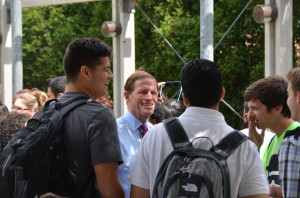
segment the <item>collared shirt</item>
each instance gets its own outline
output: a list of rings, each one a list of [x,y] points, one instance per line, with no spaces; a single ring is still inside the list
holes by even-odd
[[[121,182],[123,188],[125,192],[126,198],[129,198],[130,192],[130,185],[129,178],[131,167],[134,161],[135,157],[136,154],[138,150],[142,139],[140,125],[141,127],[142,122],[139,120],[132,114],[128,111],[121,117],[117,119],[117,123],[120,142],[121,149],[124,163],[123,164],[119,166],[119,175]],[[153,126],[147,120],[146,124],[149,131]]]
[[[230,176],[231,197],[242,197],[257,194],[269,194],[269,189],[257,148],[255,144],[249,140],[245,140],[227,159]],[[165,129],[163,123],[159,123],[152,128],[150,132],[144,137],[138,152],[136,156],[136,160],[132,167],[130,181],[133,185],[150,190],[150,197],[151,197],[157,174],[158,171],[165,159],[173,150],[173,146]],[[212,145],[210,141],[200,137],[209,137],[215,145],[228,134],[234,130],[233,128],[227,125],[222,114],[215,110],[197,107],[188,107],[185,111],[179,118],[182,125],[188,136],[190,141],[192,141],[197,138],[194,142],[196,147],[203,149],[209,149]]]
[[[279,152],[279,175],[281,183],[282,189],[282,190],[284,197],[293,198],[299,198],[300,196],[300,138],[296,139],[295,140],[294,136],[290,136],[286,138],[285,138],[282,143]],[[295,128],[300,126],[300,124],[295,122],[294,127],[289,130],[295,129]]]
[[[279,175],[278,158],[279,149],[287,130],[292,130],[296,128],[298,124],[297,122],[293,122],[289,127],[285,129],[285,131],[279,136],[280,137],[276,136],[271,140],[270,144],[266,150],[263,157],[262,162],[264,168],[268,179],[269,184],[273,184],[280,185]]]

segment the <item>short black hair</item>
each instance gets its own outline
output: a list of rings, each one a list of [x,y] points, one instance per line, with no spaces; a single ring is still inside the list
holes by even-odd
[[[209,108],[215,105],[219,102],[221,96],[223,85],[223,81],[221,73],[217,65],[213,62],[209,60],[203,59],[196,59],[185,64],[181,72],[181,80],[183,92],[188,99],[191,106],[195,106],[200,107]]]
[[[154,120],[155,120],[156,125],[157,124],[162,122],[165,118],[165,110],[163,106],[158,102],[157,103],[155,107],[155,109],[153,113],[149,118],[149,121]]]
[[[186,108],[183,103],[182,101],[178,101],[177,99],[169,99],[166,103],[164,107],[166,112],[166,118],[173,117],[178,117],[184,112]]]
[[[109,46],[101,40],[96,38],[78,38],[80,39],[76,39],[69,44],[66,50],[63,63],[64,69],[65,74],[67,79],[67,82],[70,82],[75,81],[80,71],[80,69],[84,64],[88,67],[93,70],[97,65],[101,64],[100,59],[100,57],[107,57],[111,58],[111,50]]]
[[[66,85],[66,77],[64,76],[57,76],[59,77],[51,78],[47,79],[46,84],[46,86],[51,88],[52,91],[55,96],[56,97],[57,97],[59,93],[64,93]]]

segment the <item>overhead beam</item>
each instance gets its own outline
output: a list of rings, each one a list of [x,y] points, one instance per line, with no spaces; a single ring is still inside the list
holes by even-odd
[[[58,5],[65,4],[78,3],[85,2],[100,1],[104,1],[102,0],[22,0],[22,6],[23,8],[28,7],[36,7],[41,6]]]

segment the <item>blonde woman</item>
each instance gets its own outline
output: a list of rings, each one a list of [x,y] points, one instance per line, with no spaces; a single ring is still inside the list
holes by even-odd
[[[31,117],[30,118],[40,109],[44,106],[47,100],[47,94],[37,89],[32,89],[31,92],[26,93],[22,94],[17,98],[16,99],[13,105],[12,111],[14,111],[21,114],[27,114]]]

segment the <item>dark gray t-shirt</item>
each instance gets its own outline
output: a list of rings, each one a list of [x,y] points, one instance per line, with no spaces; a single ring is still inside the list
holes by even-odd
[[[70,170],[76,175],[77,181],[78,183],[85,182],[90,177],[93,172],[93,166],[99,164],[107,162],[116,162],[119,164],[123,163],[120,147],[117,129],[116,120],[111,110],[103,105],[96,102],[91,102],[78,107],[69,113],[65,118],[64,128],[65,126],[64,143],[67,151],[73,160],[69,165]],[[65,102],[75,97],[82,96],[82,93],[74,92],[65,92],[58,100],[62,102]]]

